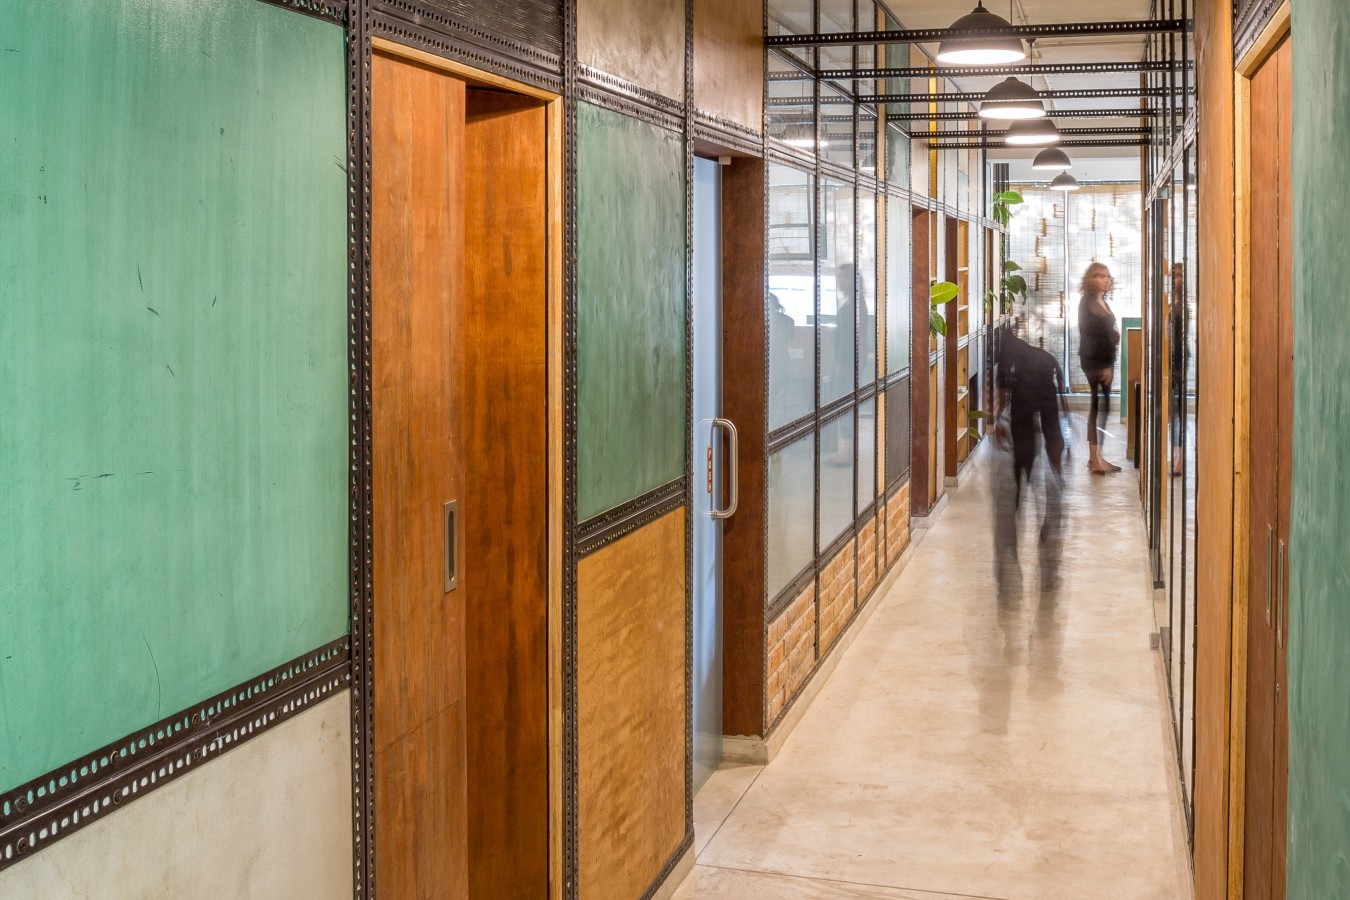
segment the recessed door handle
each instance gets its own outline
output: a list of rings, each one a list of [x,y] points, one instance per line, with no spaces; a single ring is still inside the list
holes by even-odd
[[[1271,625],[1272,608],[1273,562],[1273,527],[1268,523],[1267,530],[1267,543],[1266,566],[1267,580],[1265,602],[1265,609],[1267,625]]]
[[[460,547],[457,509],[459,501],[452,501],[445,504],[443,508],[444,520],[444,592],[449,593],[457,588],[460,572],[459,551]]]
[[[1285,595],[1285,589],[1284,582],[1285,574],[1286,544],[1281,539],[1278,543],[1276,583],[1275,588],[1276,599],[1275,608],[1275,622],[1277,634],[1277,647],[1283,648],[1283,610]]]
[[[728,477],[728,504],[725,509],[719,510],[714,507],[711,511],[711,517],[716,520],[722,520],[730,518],[735,512],[738,504],[738,435],[736,427],[730,420],[723,418],[714,418],[711,423],[714,434],[719,427],[725,429],[728,435],[729,443],[727,463]]]

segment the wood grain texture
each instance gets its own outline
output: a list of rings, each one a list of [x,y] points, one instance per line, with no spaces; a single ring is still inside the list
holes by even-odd
[[[757,0],[694,0],[694,99],[696,108],[731,121],[757,132],[763,130],[763,94],[764,72],[763,29],[763,4]]]
[[[765,176],[763,160],[736,158],[722,170],[723,271],[723,400],[725,415],[737,424],[740,437],[739,502],[737,513],[724,523],[723,732],[733,735],[762,735],[764,726],[765,668],[765,632],[767,484],[766,480],[767,388],[764,278],[765,242],[764,230]]]
[[[577,572],[578,832],[578,893],[585,898],[639,898],[685,838],[686,739],[686,594],[685,511],[681,508],[580,561]]]
[[[684,101],[685,0],[577,0],[577,53],[579,62],[624,79],[669,98]]]
[[[451,378],[456,366],[452,326],[463,300],[463,84],[434,71],[376,54],[372,62],[372,472],[375,629],[375,813],[378,824],[377,877],[380,895],[411,898],[465,897],[469,887],[466,830],[467,770],[465,738],[464,614],[457,597],[444,594],[443,504],[459,496],[462,474],[450,437],[462,429]]]
[[[462,504],[464,570],[458,592],[465,611],[467,686],[469,897],[486,899],[544,897],[548,887],[548,555],[547,308],[548,300],[546,111],[540,100],[494,90],[468,90],[465,121],[465,299],[458,331],[463,351],[455,382],[464,399],[461,445],[466,479]]]

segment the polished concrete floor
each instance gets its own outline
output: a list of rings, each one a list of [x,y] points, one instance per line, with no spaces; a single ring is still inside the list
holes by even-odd
[[[1021,587],[998,597],[991,558],[994,493],[1007,475],[1004,458],[986,444],[949,491],[949,504],[881,598],[875,611],[777,757],[767,766],[729,766],[719,769],[695,799],[697,866],[676,894],[676,898],[995,898],[999,900],[1189,899],[1192,894],[1185,829],[1159,655],[1150,648],[1152,590],[1135,474],[1118,442],[1107,449],[1126,469],[1115,475],[1090,477],[1080,424],[1065,478],[1066,530],[1060,588],[1043,594],[1036,568],[1034,513],[1023,517]]]

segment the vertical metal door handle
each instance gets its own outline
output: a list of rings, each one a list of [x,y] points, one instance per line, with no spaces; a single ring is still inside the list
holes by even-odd
[[[712,427],[714,431],[719,427],[725,428],[729,438],[728,466],[729,498],[727,507],[720,511],[714,507],[711,511],[711,518],[716,519],[728,519],[735,513],[738,503],[738,435],[736,427],[730,420],[723,418],[713,418]]]
[[[1275,613],[1275,620],[1277,635],[1277,647],[1283,647],[1283,611],[1285,591],[1284,587],[1286,548],[1284,540],[1279,540],[1278,545],[1276,582],[1275,589],[1276,596]]]
[[[459,538],[457,516],[458,501],[452,501],[445,504],[443,508],[444,516],[444,560],[445,564],[444,581],[444,592],[449,593],[457,588],[459,575]]]
[[[1268,523],[1267,530],[1267,545],[1266,566],[1267,580],[1265,602],[1265,608],[1267,625],[1271,625],[1271,614],[1272,610],[1271,601],[1273,578],[1272,562],[1273,548],[1273,527]]]

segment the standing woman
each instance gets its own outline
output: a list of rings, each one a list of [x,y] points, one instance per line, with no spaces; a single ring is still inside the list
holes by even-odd
[[[1112,289],[1114,282],[1106,265],[1095,261],[1087,268],[1080,285],[1081,297],[1078,310],[1080,344],[1079,348],[1080,364],[1091,390],[1091,402],[1087,433],[1089,446],[1089,470],[1095,474],[1120,471],[1120,467],[1105,460],[1101,455],[1099,441],[1108,421],[1112,378],[1119,338],[1115,317],[1105,298]]]

